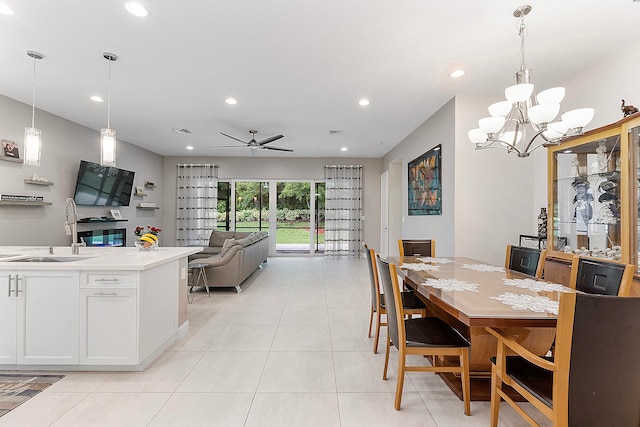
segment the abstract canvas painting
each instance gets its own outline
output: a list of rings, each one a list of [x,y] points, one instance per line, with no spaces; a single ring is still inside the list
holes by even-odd
[[[441,144],[440,144],[408,163],[408,215],[442,215],[442,210],[441,163]]]

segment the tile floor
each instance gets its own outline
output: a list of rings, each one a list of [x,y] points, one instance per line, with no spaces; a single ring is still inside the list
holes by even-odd
[[[408,373],[400,412],[393,409],[396,354],[392,354],[388,381],[381,380],[385,352],[372,353],[372,339],[367,339],[370,293],[365,260],[326,260],[321,257],[309,258],[274,257],[243,284],[244,291],[238,294],[231,290],[215,289],[209,299],[205,292],[198,292],[189,308],[190,332],[184,339],[176,343],[143,373],[67,373],[65,378],[0,419],[0,426],[119,426],[303,426],[307,427],[354,426],[489,426],[489,402],[471,402],[471,417],[464,416],[462,404],[436,375],[427,373]],[[524,422],[503,402],[500,426],[526,426]]]

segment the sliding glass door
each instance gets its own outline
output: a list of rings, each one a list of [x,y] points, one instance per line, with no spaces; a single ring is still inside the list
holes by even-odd
[[[271,236],[270,254],[305,254],[322,253],[324,249],[324,182],[304,181],[238,181],[219,182],[218,215],[219,230],[255,231],[264,230],[269,232]]]

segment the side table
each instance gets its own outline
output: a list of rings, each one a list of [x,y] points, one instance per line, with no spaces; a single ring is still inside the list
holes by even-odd
[[[189,284],[189,292],[188,297],[191,295],[190,301],[189,297],[187,302],[192,303],[194,296],[192,293],[193,287],[204,286],[206,290],[209,297],[210,297],[210,293],[207,279],[205,269],[209,264],[193,262],[188,265],[188,266],[191,271],[191,281]]]

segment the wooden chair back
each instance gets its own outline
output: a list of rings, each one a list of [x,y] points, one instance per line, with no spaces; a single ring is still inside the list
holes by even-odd
[[[398,239],[398,245],[400,257],[410,256],[435,257],[435,240],[431,239]]]
[[[575,256],[572,263],[570,287],[579,291],[591,294],[609,295],[616,296],[629,296],[631,292],[631,288],[635,266],[628,264],[623,264],[611,261],[600,259]]]
[[[375,262],[375,253],[373,249],[371,249],[365,244],[364,244],[367,261],[369,266],[368,270],[370,278],[371,292],[371,307],[375,309],[375,311],[379,311],[381,303],[380,298],[380,287],[379,283],[378,272]]]
[[[546,249],[542,250],[511,245],[507,245],[506,251],[505,268],[516,271],[539,278],[542,278],[542,276],[546,259]]]
[[[582,294],[569,294],[575,296],[575,308],[572,325],[569,331],[561,331],[559,325],[556,346],[556,354],[559,375],[565,368],[568,373],[566,380],[567,384],[558,384],[558,392],[564,393],[561,388],[567,387],[569,393],[558,396],[568,396],[565,401],[553,403],[567,406],[568,426],[605,425],[616,426],[631,425],[636,426],[640,425],[640,371],[637,367],[640,351],[640,298],[627,298]],[[570,355],[565,354],[566,347],[570,348]]]
[[[385,305],[387,312],[387,330],[392,344],[398,348],[400,344],[405,342],[404,316],[401,312],[398,317],[398,305],[395,301],[402,301],[399,286],[397,283],[397,274],[395,266],[380,259],[379,254],[376,258],[380,274],[380,281],[385,297]],[[395,287],[393,281],[396,281]]]

